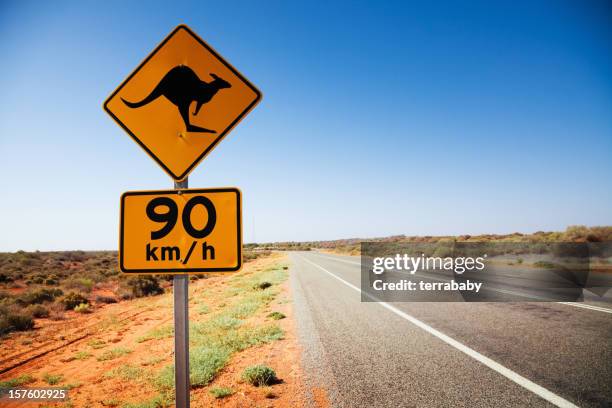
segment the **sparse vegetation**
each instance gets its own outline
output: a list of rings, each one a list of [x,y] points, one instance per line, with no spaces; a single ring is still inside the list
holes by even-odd
[[[275,311],[267,315],[267,317],[272,319],[274,320],[278,320],[283,319],[287,316],[283,314],[283,313]]]
[[[109,378],[120,378],[124,380],[130,380],[132,381],[141,379],[144,375],[144,371],[142,368],[127,364],[125,364],[118,367],[114,368],[110,371],[104,374],[104,377]]]
[[[84,314],[93,312],[92,311],[90,305],[87,303],[82,303],[78,305],[77,305],[74,309],[75,312]]]
[[[56,385],[62,381],[63,380],[63,376],[58,374],[54,375],[53,374],[45,373],[42,378],[47,384],[52,385]]]
[[[209,392],[217,399],[221,399],[230,396],[234,394],[234,392],[231,388],[225,387],[214,387],[209,390]]]
[[[30,375],[26,374],[6,381],[0,382],[0,388],[13,388],[31,383],[35,381],[35,378]]]
[[[167,338],[173,336],[173,329],[164,316],[147,314],[150,310],[171,305],[171,295],[155,300],[135,300],[132,305],[107,308],[101,305],[118,300],[124,291],[134,298],[148,293],[147,284],[128,284],[129,278],[113,284],[87,276],[93,283],[89,292],[86,287],[89,281],[65,278],[60,275],[55,276],[39,271],[43,281],[42,286],[49,279],[60,283],[51,287],[37,286],[29,287],[20,280],[21,290],[4,290],[0,282],[0,306],[16,305],[15,298],[26,293],[36,302],[39,297],[40,289],[58,289],[53,300],[30,304],[21,309],[40,316],[46,311],[52,315],[65,313],[68,325],[77,313],[106,308],[104,313],[89,320],[79,316],[78,322],[88,328],[95,321],[96,329],[78,350],[68,346],[60,360],[71,368],[68,372],[57,371],[54,365],[48,365],[43,379],[44,368],[35,373],[44,383],[78,387],[82,383],[66,384],[86,377],[69,378],[74,367],[79,367],[80,361],[89,360],[82,366],[97,373],[100,380],[112,384],[127,381],[148,389],[152,387],[158,394],[155,398],[114,394],[102,395],[91,402],[95,405],[140,408],[172,406],[174,399],[174,374]],[[245,273],[224,277],[224,285],[213,284],[205,290],[195,285],[191,300],[197,313],[190,329],[191,382],[194,388],[207,386],[232,359],[234,354],[250,347],[283,338],[283,331],[276,322],[263,320],[269,313],[270,304],[282,291],[281,283],[288,277],[282,265],[274,265],[264,260],[266,266],[247,269]],[[131,344],[125,342],[124,330],[118,325],[135,313],[139,313],[147,313],[134,321],[139,324],[152,319],[136,336],[126,339],[140,343],[151,341],[150,345],[135,345],[134,356],[129,356]],[[236,392],[231,388],[215,387],[209,398],[225,398]],[[51,340],[46,333],[58,323],[41,321],[41,329],[38,333]],[[73,338],[73,333],[53,333],[53,340],[64,342]],[[79,406],[84,402],[82,394],[89,392],[91,384],[87,383],[74,404]],[[157,283],[162,290],[171,283],[167,279],[157,279]],[[71,309],[69,305],[74,299],[82,301]],[[143,348],[156,352],[142,354]],[[37,346],[40,341],[37,336],[32,336]],[[70,268],[76,268],[76,263],[70,263]],[[145,289],[137,294],[133,289]],[[38,293],[31,297],[30,292]],[[84,261],[89,262],[85,254]]]
[[[156,328],[152,330],[143,336],[137,339],[137,343],[141,343],[153,339],[158,339],[172,337],[174,333],[174,328],[170,325],[162,327]]]
[[[267,386],[272,384],[278,381],[275,371],[271,368],[265,365],[254,365],[246,368],[243,372],[241,378],[243,380],[254,386]]]
[[[551,269],[559,268],[559,265],[556,264],[551,262],[545,261],[535,261],[533,265],[538,268]]]
[[[24,331],[33,329],[35,324],[31,312],[21,309],[15,305],[7,306],[0,306],[0,336],[14,331]]]
[[[38,318],[44,318],[49,317],[49,310],[44,306],[40,304],[36,304],[28,307],[28,310],[33,317]]]
[[[81,304],[88,304],[88,299],[80,294],[75,292],[71,292],[61,298],[60,302],[64,305],[65,310],[73,310]]]
[[[131,290],[133,297],[141,297],[157,295],[162,294],[164,291],[159,284],[159,280],[155,277],[150,275],[145,275],[141,276],[133,277],[128,278],[127,285]]]
[[[118,347],[111,349],[104,352],[99,356],[97,358],[98,361],[104,361],[111,360],[130,353],[132,352],[132,350],[122,347]]]
[[[73,358],[77,360],[85,360],[93,356],[92,354],[86,351],[79,351],[73,355]]]
[[[96,296],[95,300],[97,304],[98,303],[109,304],[117,303],[117,301],[114,297],[104,296]]]
[[[123,404],[123,408],[168,408],[173,406],[173,399],[169,396],[159,395],[149,400],[144,402],[132,403]]]
[[[272,250],[286,250],[307,251],[313,249],[321,249],[343,254],[360,255],[360,242],[365,241],[371,242],[424,243],[437,243],[447,240],[461,242],[526,242],[533,243],[556,242],[587,242],[591,243],[612,241],[612,226],[595,226],[591,227],[581,226],[568,226],[564,232],[548,232],[540,231],[530,234],[515,233],[502,235],[494,234],[447,236],[408,236],[402,235],[379,238],[356,238],[327,241],[295,242],[280,242],[244,245],[254,254]]]
[[[264,290],[272,286],[272,283],[264,281],[265,282],[260,282],[253,285],[253,288],[256,289],[260,290]]]
[[[92,348],[95,349],[99,349],[104,347],[107,345],[105,341],[98,339],[94,339],[90,341],[89,341],[88,345]]]
[[[232,354],[252,346],[277,340],[283,337],[283,332],[280,327],[275,324],[250,324],[246,320],[274,299],[280,291],[276,284],[280,283],[286,279],[288,273],[279,266],[275,266],[253,275],[247,276],[238,274],[229,280],[230,286],[225,292],[231,295],[226,306],[211,314],[210,319],[190,325],[190,334],[191,349],[190,356],[190,376],[192,387],[197,388],[208,384],[229,361]],[[164,395],[173,389],[174,368],[172,364],[162,369],[152,382],[157,389]],[[253,290],[254,286],[262,282],[270,283],[267,290]]]

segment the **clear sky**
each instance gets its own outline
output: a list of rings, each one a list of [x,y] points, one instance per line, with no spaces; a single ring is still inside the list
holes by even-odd
[[[171,179],[101,110],[104,99],[177,24],[187,23],[264,92],[262,103],[203,161],[190,178],[190,187],[237,186],[243,190],[245,241],[309,240],[392,235],[531,232],[539,230],[560,230],[571,224],[612,225],[612,17],[610,2],[546,1],[468,2],[296,2],[250,1],[138,2],[122,1],[36,2],[0,0],[0,90],[1,250],[116,249],[120,196],[126,190],[171,188]]]

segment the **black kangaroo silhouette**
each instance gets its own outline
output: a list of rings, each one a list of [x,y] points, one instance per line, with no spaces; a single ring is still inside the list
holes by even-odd
[[[194,101],[197,103],[193,115],[197,115],[202,105],[208,103],[216,95],[219,90],[226,88],[231,88],[231,84],[219,77],[215,74],[211,72],[210,76],[214,78],[213,81],[208,83],[199,79],[196,73],[187,66],[181,65],[173,68],[167,73],[149,95],[139,102],[130,102],[121,98],[124,103],[131,108],[139,108],[153,101],[159,97],[164,96],[172,103],[177,106],[180,114],[185,124],[187,132],[197,132],[216,133],[216,131],[196,126],[191,124],[189,118],[189,106]]]

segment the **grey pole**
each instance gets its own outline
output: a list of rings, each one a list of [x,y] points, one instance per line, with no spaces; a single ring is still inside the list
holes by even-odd
[[[176,408],[190,408],[190,403],[189,355],[189,343],[188,296],[188,291],[189,275],[174,275],[173,281],[174,303],[174,327],[175,349],[175,384]],[[174,189],[180,189],[188,188],[188,178],[183,181],[174,183]]]

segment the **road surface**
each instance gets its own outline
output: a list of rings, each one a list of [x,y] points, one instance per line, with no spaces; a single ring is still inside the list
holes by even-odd
[[[361,302],[359,257],[340,256],[313,252],[294,252],[289,255],[293,263],[291,279],[299,336],[304,348],[304,363],[307,383],[311,387],[326,389],[331,405],[339,407],[546,407],[612,407],[612,307],[599,306],[593,309],[558,303],[383,303]]]

